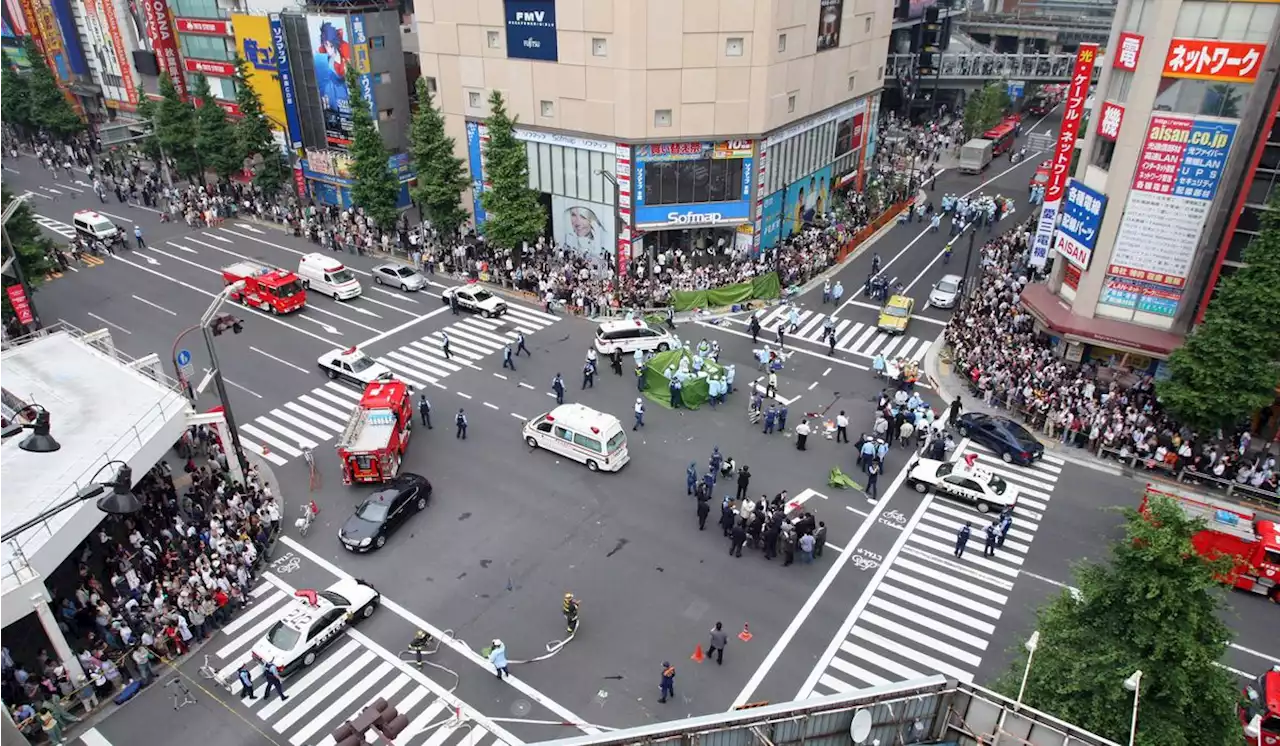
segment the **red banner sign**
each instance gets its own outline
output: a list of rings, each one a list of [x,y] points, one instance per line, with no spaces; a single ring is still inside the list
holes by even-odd
[[[1122,32],[1119,37],[1117,47],[1113,61],[1113,67],[1117,69],[1132,71],[1136,70],[1144,40],[1143,35],[1127,32]]]
[[[234,36],[232,23],[228,20],[206,19],[198,19],[176,18],[175,23],[178,31],[184,33],[220,36]]]
[[[1099,136],[1112,141],[1116,141],[1123,120],[1124,106],[1110,101],[1104,101],[1101,110],[1097,127],[1097,132]]]
[[[170,77],[180,97],[185,100],[188,94],[186,83],[180,58],[177,39],[171,21],[167,0],[143,0],[147,33],[152,49],[156,55],[159,69]]]
[[[1080,44],[1071,79],[1068,85],[1062,122],[1050,171],[1044,202],[1055,205],[1063,195],[1079,131],[1080,122],[1084,114],[1085,103],[1098,50],[1098,44]]]
[[[186,70],[192,72],[209,75],[214,75],[224,77],[234,77],[236,69],[234,64],[225,62],[186,58],[184,61]]]
[[[34,319],[29,303],[25,294],[25,290],[21,284],[16,284],[5,289],[18,320],[24,325],[28,325],[33,323]]]
[[[1175,38],[1171,41],[1164,65],[1163,75],[1167,77],[1186,78],[1227,82],[1253,82],[1257,77],[1261,63],[1266,51],[1267,44],[1182,38]]]

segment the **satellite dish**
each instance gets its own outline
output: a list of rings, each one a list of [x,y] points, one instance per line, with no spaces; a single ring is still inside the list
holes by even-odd
[[[870,710],[862,709],[855,713],[850,729],[850,734],[853,741],[857,744],[863,744],[870,735],[872,730],[873,720]]]

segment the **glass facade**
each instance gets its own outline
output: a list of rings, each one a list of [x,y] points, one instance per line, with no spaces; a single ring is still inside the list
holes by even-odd
[[[526,141],[529,169],[529,187],[535,191],[611,205],[613,204],[613,186],[600,172],[616,173],[616,159],[614,155],[557,145]]]
[[[645,172],[644,205],[697,204],[701,203],[737,201],[744,199],[742,179],[745,160],[741,159],[705,159],[696,161],[652,162],[644,164]]]
[[[837,178],[844,175],[857,166],[861,137],[854,138],[853,131],[855,117],[864,123],[868,121],[863,112],[826,123],[769,146],[765,179],[765,194],[771,194],[816,171],[834,163],[833,174]]]
[[[1174,32],[1174,37],[1179,37],[1262,43],[1269,41],[1269,34],[1280,7],[1273,4],[1246,2],[1235,3],[1206,0],[1184,0],[1181,5]]]
[[[178,34],[181,50],[184,58],[213,60],[230,62],[234,59],[235,49],[235,39],[217,36],[209,36],[190,34]]]

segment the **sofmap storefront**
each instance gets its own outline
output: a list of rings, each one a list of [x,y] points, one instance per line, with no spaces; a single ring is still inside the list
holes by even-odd
[[[636,145],[634,149],[634,219],[638,237],[633,247],[634,252],[664,250],[668,248],[703,249],[714,247],[751,246],[752,237],[751,190],[754,178],[754,140],[730,140],[718,142],[700,141]]]

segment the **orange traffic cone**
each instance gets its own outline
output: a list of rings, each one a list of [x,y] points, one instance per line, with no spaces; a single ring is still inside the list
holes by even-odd
[[[738,638],[744,642],[748,642],[752,639],[753,635],[750,633],[748,624],[744,622],[744,626],[743,631],[739,633]]]
[[[704,653],[700,644],[695,647],[695,651],[691,656],[691,660],[698,663],[702,663],[704,661],[705,657]]]

